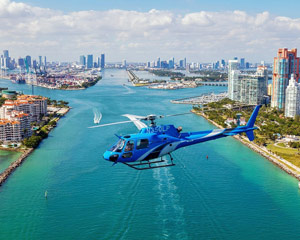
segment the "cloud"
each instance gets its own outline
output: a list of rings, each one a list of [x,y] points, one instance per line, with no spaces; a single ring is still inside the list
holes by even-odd
[[[176,59],[186,57],[192,61],[198,61],[202,62],[217,60],[221,58],[228,59],[234,56],[246,57],[249,61],[271,60],[279,47],[299,47],[300,31],[300,19],[281,16],[274,16],[268,12],[264,12],[256,14],[250,14],[244,11],[205,12],[207,11],[180,14],[169,11],[162,11],[153,9],[147,12],[129,11],[114,9],[106,11],[80,11],[67,13],[57,10],[36,7],[23,3],[19,3],[8,0],[0,0],[0,49],[9,49],[12,55],[17,56],[30,54],[35,57],[39,55],[47,55],[50,60],[77,60],[79,55],[92,53],[97,56],[104,51],[107,55],[107,59],[113,61],[124,59],[139,61],[145,61],[154,59],[159,56],[166,59],[174,56]]]

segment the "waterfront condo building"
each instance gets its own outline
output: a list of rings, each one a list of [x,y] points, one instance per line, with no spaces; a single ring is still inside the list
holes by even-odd
[[[231,100],[233,100],[238,101],[240,97],[239,96],[239,84],[238,80],[239,72],[239,64],[238,60],[229,60],[228,65],[228,95]]]
[[[6,100],[0,109],[0,141],[10,142],[16,142],[20,141],[24,138],[32,135],[31,127],[30,123],[35,122],[39,122],[42,116],[45,116],[47,113],[47,98],[39,96],[29,95],[21,95],[17,97],[17,100]]]
[[[0,141],[5,142],[3,143],[12,142],[19,142],[22,140],[20,126],[20,122],[13,120],[4,119],[0,119]]]
[[[297,49],[288,50],[287,48],[283,48],[278,50],[277,57],[274,58],[273,75],[273,84],[272,93],[271,106],[280,109],[284,109],[286,100],[286,89],[289,83],[289,79],[291,78],[291,74],[294,74],[294,77],[297,83],[299,79],[299,57],[297,57]]]
[[[296,82],[295,78],[293,73],[291,76],[291,79],[289,80],[289,84],[286,89],[286,93],[285,112],[285,116],[288,117],[293,117],[293,119],[296,115],[300,115],[300,84]]]
[[[232,100],[241,102],[245,104],[254,105],[262,104],[266,102],[267,98],[267,90],[268,74],[266,66],[258,66],[256,74],[241,74],[237,69],[239,64],[237,60],[230,60],[228,68],[229,69],[228,76],[228,94],[230,99]]]

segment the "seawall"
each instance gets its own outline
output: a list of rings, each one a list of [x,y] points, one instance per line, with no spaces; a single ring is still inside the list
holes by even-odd
[[[242,143],[265,158],[273,163],[292,176],[300,180],[300,168],[299,168],[291,163],[271,153],[266,149],[264,149],[261,147],[252,142],[251,142],[245,137],[235,135],[235,136],[232,137],[234,138]],[[191,110],[193,113],[201,116],[211,123],[219,128],[223,128],[223,127],[213,121],[209,119],[208,118],[205,114]]]
[[[30,154],[35,149],[31,148],[27,150],[17,159],[17,160],[10,164],[10,165],[4,172],[0,174],[0,187],[7,179],[17,168],[17,167],[21,165],[24,161]]]

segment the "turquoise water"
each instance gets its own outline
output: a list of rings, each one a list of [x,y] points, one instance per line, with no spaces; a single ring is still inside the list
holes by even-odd
[[[59,91],[39,88],[35,88],[35,93],[58,99],[68,100],[73,108],[67,115],[59,121],[58,125],[40,146],[14,173],[0,189],[0,239],[164,239],[298,239],[300,232],[300,194],[296,180],[232,138],[228,138],[209,142],[179,150],[174,153],[176,167],[144,171],[136,171],[123,165],[112,166],[102,158],[102,153],[117,140],[113,133],[122,134],[137,132],[133,124],[114,126],[96,129],[86,129],[93,124],[93,108],[103,113],[102,123],[126,120],[121,114],[130,113],[140,115],[153,113],[158,114],[169,114],[189,111],[190,106],[170,104],[169,100],[209,92],[213,89],[206,87],[168,91],[122,86],[128,82],[126,72],[122,70],[108,70],[98,84],[84,91]],[[186,132],[214,128],[202,118],[194,115],[186,115],[167,119],[162,119],[160,123],[173,123],[177,126],[181,125]],[[15,85],[5,80],[1,80],[0,85],[30,93],[30,87],[25,85]],[[225,88],[219,87],[212,90],[222,92]],[[47,201],[43,195],[47,189],[48,193]]]
[[[0,173],[4,171],[13,161],[17,160],[17,159],[20,155],[22,153],[17,152],[13,152],[9,151],[0,150]]]

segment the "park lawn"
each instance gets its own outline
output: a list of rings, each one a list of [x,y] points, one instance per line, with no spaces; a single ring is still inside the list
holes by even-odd
[[[271,144],[267,146],[267,150],[268,149],[275,153],[279,156],[297,166],[298,167],[300,167],[300,151],[299,153],[298,149],[288,148],[283,148],[275,146],[273,145],[275,144]]]
[[[283,143],[279,143],[278,146],[282,147],[286,147],[287,146]]]

